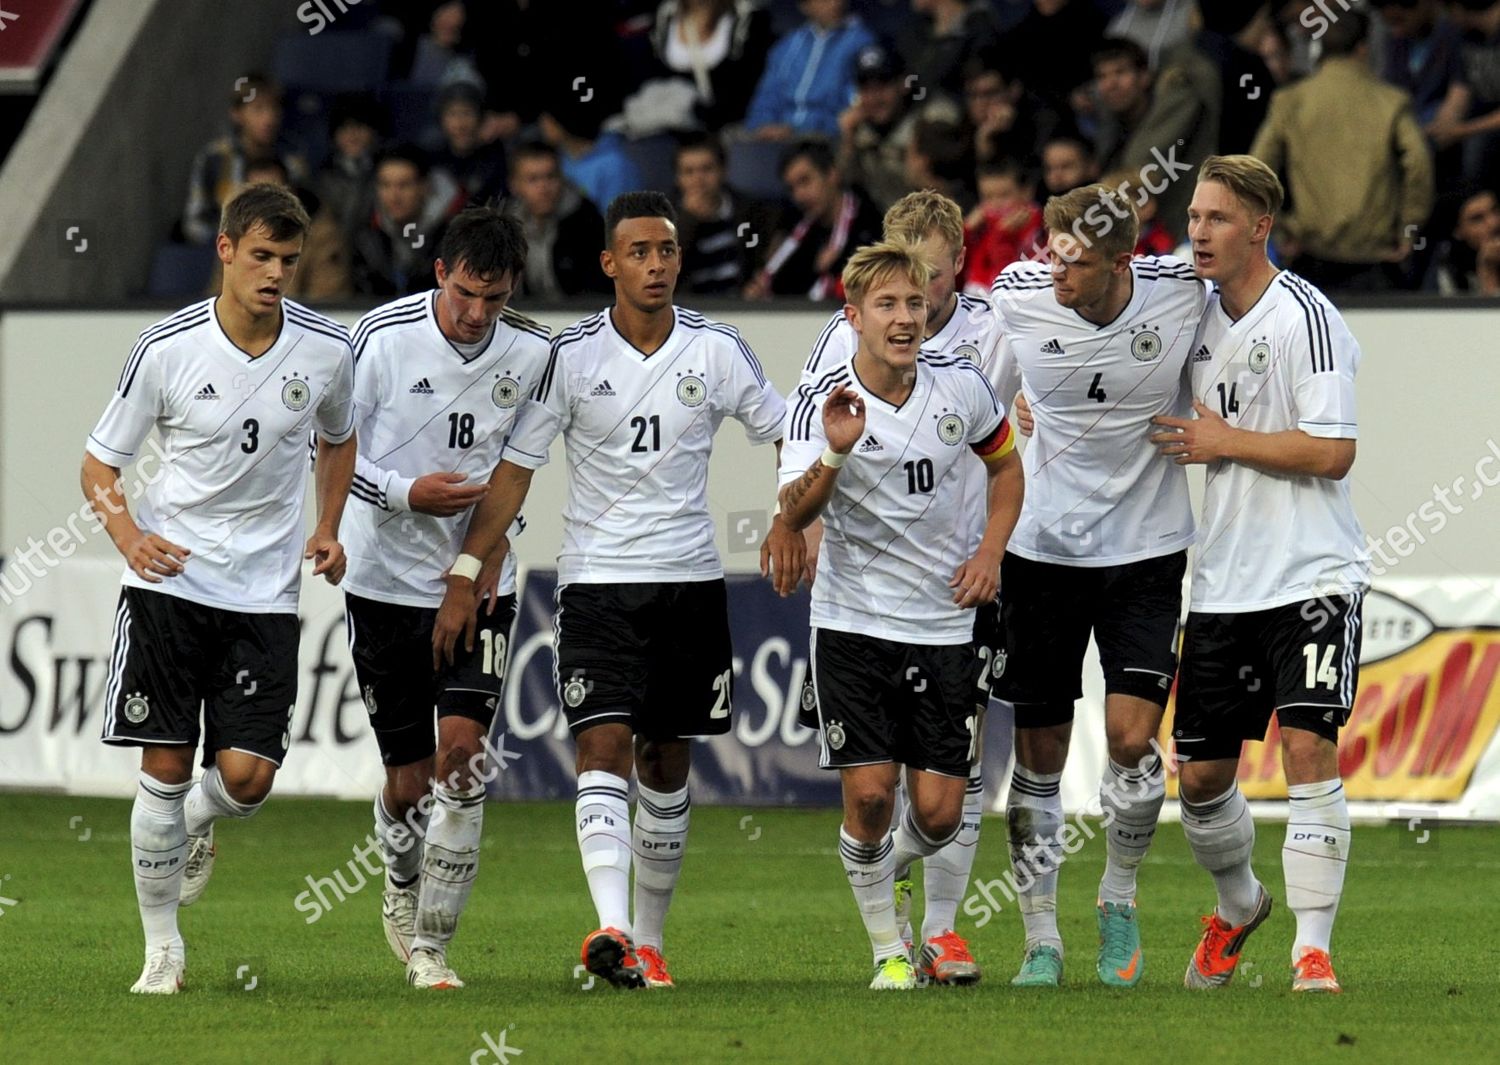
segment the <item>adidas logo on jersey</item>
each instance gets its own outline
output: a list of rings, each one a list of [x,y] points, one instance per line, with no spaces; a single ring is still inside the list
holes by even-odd
[[[609,381],[605,379],[594,387],[589,395],[597,397],[604,396],[615,396],[616,394]]]
[[[859,446],[858,450],[861,454],[883,451],[883,447],[873,435],[869,435]]]
[[[198,400],[216,400],[220,398],[213,385],[210,383],[197,392],[194,398]]]
[[[1041,353],[1058,355],[1065,354],[1064,349],[1059,341],[1054,338],[1043,344],[1040,349]]]
[[[1206,344],[1201,346],[1192,356],[1192,362],[1194,363],[1211,361],[1212,357]]]
[[[434,394],[434,390],[428,379],[424,377],[409,389],[409,393],[418,394]]]

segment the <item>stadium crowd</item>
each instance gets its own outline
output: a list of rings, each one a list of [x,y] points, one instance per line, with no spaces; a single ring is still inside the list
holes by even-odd
[[[387,67],[372,92],[330,94],[303,87],[296,70],[237,81],[224,133],[197,153],[176,240],[211,244],[223,202],[248,181],[272,177],[294,188],[315,221],[291,297],[313,301],[397,296],[433,286],[433,257],[447,222],[468,202],[502,198],[523,222],[530,249],[522,297],[538,301],[604,293],[602,211],[619,192],[651,187],[672,195],[682,223],[683,289],[690,294],[838,299],[840,270],[855,248],[878,239],[883,211],[910,189],[936,188],[966,210],[966,290],[983,294],[1005,264],[1037,255],[1044,241],[1040,207],[1049,197],[1100,179],[1131,196],[1143,220],[1138,252],[1167,252],[1181,245],[1197,162],[1215,153],[1251,152],[1277,169],[1290,194],[1273,243],[1278,260],[1329,291],[1431,290],[1455,294],[1500,294],[1500,1],[1450,0],[590,0],[588,18],[575,5],[534,0],[369,0],[317,25],[314,54],[331,55],[357,39],[381,38]]]

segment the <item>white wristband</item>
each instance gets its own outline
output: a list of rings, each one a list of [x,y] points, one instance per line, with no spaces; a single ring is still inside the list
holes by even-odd
[[[846,462],[848,457],[847,453],[842,454],[834,451],[830,448],[826,448],[820,460],[824,466],[835,469],[841,468]]]
[[[462,552],[457,558],[450,569],[450,575],[466,578],[475,582],[482,568],[482,562],[474,556]]]

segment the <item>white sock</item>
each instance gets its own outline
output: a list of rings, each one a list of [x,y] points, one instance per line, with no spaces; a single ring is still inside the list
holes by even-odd
[[[889,834],[879,843],[865,843],[855,839],[841,825],[840,836],[840,853],[848,880],[870,939],[874,963],[906,952],[897,927],[893,890],[895,867],[892,838]]]
[[[187,831],[190,836],[205,835],[215,820],[226,817],[241,819],[250,818],[264,803],[245,804],[236,801],[228,793],[217,765],[211,765],[189,791],[184,806],[184,812]]]
[[[177,925],[180,889],[188,848],[188,835],[184,823],[183,804],[192,784],[166,784],[141,771],[131,817],[131,841],[135,886],[148,954],[164,945],[171,945],[176,953],[182,953],[183,944]]]
[[[1339,905],[1350,845],[1350,822],[1342,781],[1336,778],[1316,783],[1289,786],[1290,814],[1282,855],[1287,903],[1295,915],[1297,926],[1292,955],[1294,963],[1305,948],[1312,947],[1328,952],[1336,913]]]
[[[413,949],[426,948],[444,951],[454,934],[477,873],[482,832],[483,807],[486,795],[483,785],[468,791],[453,791],[440,782],[434,789],[435,799],[422,852],[422,864]]]
[[[412,807],[404,819],[396,819],[387,811],[383,791],[378,793],[374,804],[375,824],[375,835],[387,869],[387,880],[391,887],[409,888],[421,874],[423,859],[423,841],[426,835],[430,811],[423,815],[420,805]]]
[[[902,823],[909,806],[909,799],[906,787],[906,772],[903,768],[897,779],[892,798],[892,809],[891,824],[894,828]],[[898,860],[895,872],[896,879],[905,880],[911,878],[910,859],[903,863]]]
[[[1035,773],[1018,764],[1014,768],[1007,804],[1007,819],[1011,862],[1018,893],[1018,905],[1022,915],[1027,950],[1040,943],[1052,945],[1061,952],[1062,946],[1056,918],[1056,889],[1062,854],[1058,836],[1063,818],[1060,791],[1061,773]]]
[[[627,934],[631,934],[630,897],[631,835],[626,780],[608,772],[593,770],[579,774],[577,799],[575,808],[578,843],[584,869],[601,928],[615,928]]]
[[[913,862],[936,854],[953,839],[952,835],[942,838],[930,838],[916,823],[913,806],[907,805],[892,835],[893,859],[897,870],[908,869]]]
[[[1261,886],[1250,868],[1256,829],[1246,801],[1235,783],[1221,795],[1200,804],[1181,801],[1181,811],[1183,830],[1196,860],[1214,879],[1218,895],[1217,913],[1232,926],[1243,924],[1254,912]]]
[[[921,935],[925,941],[955,928],[958,907],[965,893],[975,857],[981,824],[983,801],[982,775],[976,765],[967,784],[962,819],[957,835],[940,850],[924,860],[924,910]]]
[[[1126,770],[1109,758],[1101,783],[1100,799],[1106,822],[1106,863],[1098,894],[1099,902],[1135,903],[1138,869],[1153,839],[1165,795],[1165,777],[1160,757],[1153,754],[1138,768]]]
[[[664,920],[681,870],[690,814],[690,803],[687,787],[668,793],[655,791],[638,784],[638,800],[632,834],[632,843],[635,862],[634,900],[634,941],[637,946],[647,945],[662,950]]]

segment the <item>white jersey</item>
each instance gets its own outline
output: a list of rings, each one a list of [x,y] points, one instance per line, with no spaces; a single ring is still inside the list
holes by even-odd
[[[569,473],[564,540],[558,559],[560,584],[706,581],[723,575],[707,501],[707,476],[714,435],[726,415],[741,421],[752,444],[770,443],[781,437],[786,404],[765,378],[757,358],[735,329],[674,306],[674,325],[663,345],[647,356],[619,334],[609,308],[573,325],[553,339],[549,363],[538,388],[519,414],[503,458],[532,470],[546,463],[552,440],[563,434]]]
[[[1265,472],[1240,463],[1223,461],[1208,466],[1203,513],[1190,599],[1192,611],[1232,613],[1255,611],[1328,595],[1349,595],[1369,587],[1369,557],[1352,502],[1349,481]],[[1356,439],[1358,434],[1354,382],[1361,351],[1338,312],[1315,287],[1296,275],[1283,270],[1244,317],[1232,322],[1214,292],[1195,344],[1191,370],[1193,396],[1239,428],[1266,433],[1298,429],[1317,438]]]
[[[997,320],[987,300],[959,292],[958,305],[941,330],[921,343],[919,352],[931,356],[948,356],[965,358],[977,364],[992,382],[998,362],[992,337]],[[858,336],[841,310],[836,312],[822,330],[802,370],[799,384],[815,386],[824,375],[841,369],[852,359],[858,348]],[[987,521],[987,477],[982,459],[976,458],[960,467],[960,512],[968,518],[966,542],[970,553],[977,549]]]
[[[344,442],[353,431],[353,366],[349,335],[342,325],[283,299],[281,332],[267,352],[253,358],[233,343],[219,324],[212,298],[193,305],[143,331],[130,355],[111,401],[87,441],[87,451],[108,466],[130,466],[153,427],[160,437],[162,462],[155,470],[138,469],[147,486],[134,512],[139,526],[191,551],[182,573],[152,585],[127,568],[121,582],[239,613],[295,613],[304,541],[303,513],[308,469],[306,444],[312,429],[331,443]]]
[[[1056,302],[1049,265],[1025,261],[1005,267],[994,283],[991,302],[1000,321],[997,390],[1008,400],[1019,386],[1034,411],[1036,428],[1023,456],[1027,488],[1022,513],[1007,549],[1034,561],[1085,567],[1114,566],[1183,551],[1195,538],[1186,470],[1161,455],[1149,441],[1153,416],[1191,414],[1184,370],[1206,302],[1206,287],[1186,262],[1170,257],[1143,257],[1130,262],[1133,284],[1130,301],[1113,322],[1098,326]]]
[[[439,607],[446,589],[442,576],[458,555],[474,510],[447,517],[412,512],[408,494],[416,478],[434,472],[464,473],[469,484],[487,481],[498,463],[522,401],[534,390],[548,361],[547,329],[508,309],[496,321],[486,346],[466,354],[444,337],[436,316],[437,289],[390,302],[364,316],[354,328],[355,406],[359,453],[352,503],[344,518],[344,541],[349,564],[344,586],[359,597],[419,607]],[[498,594],[515,593],[515,552],[507,553]]]
[[[948,581],[973,552],[968,535],[972,518],[961,499],[967,470],[975,461],[971,448],[1000,453],[1014,445],[1004,411],[983,372],[969,359],[919,355],[913,391],[898,408],[861,385],[851,360],[798,388],[789,417],[779,477],[782,486],[798,480],[819,459],[827,445],[821,411],[828,394],[843,383],[865,398],[866,428],[838,474],[832,497],[823,512],[824,532],[810,612],[811,625],[912,644],[953,645],[972,640],[974,612],[956,607]]]

